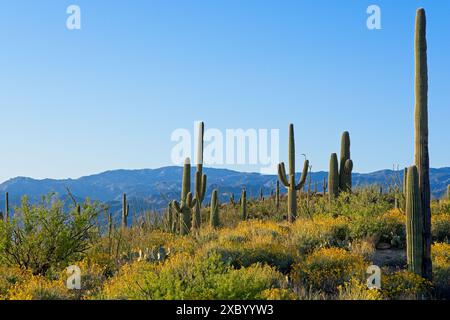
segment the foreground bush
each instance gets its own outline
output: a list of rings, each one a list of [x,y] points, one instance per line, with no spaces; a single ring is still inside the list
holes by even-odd
[[[219,255],[213,254],[206,257],[202,256],[192,256],[185,254],[179,254],[172,257],[165,262],[160,264],[141,262],[134,263],[124,267],[118,275],[114,277],[106,284],[102,293],[99,297],[106,299],[159,299],[163,300],[180,299],[262,299],[270,294],[265,290],[282,288],[284,281],[283,275],[270,266],[258,264],[253,265],[248,268],[235,269],[224,263]]]
[[[304,260],[294,266],[291,277],[293,281],[301,286],[330,294],[337,293],[338,287],[354,278],[360,279],[364,278],[368,264],[365,263],[363,257],[339,248],[324,248],[315,251],[307,256]]]
[[[0,262],[6,265],[18,267],[22,269],[31,270],[33,274],[45,275],[50,269],[58,270],[65,267],[69,261],[80,259],[87,251],[95,234],[95,220],[98,210],[97,205],[86,202],[79,211],[74,206],[67,213],[64,207],[64,202],[60,201],[52,196],[44,198],[38,205],[31,205],[25,196],[22,201],[21,206],[14,211],[14,220],[0,224]]]

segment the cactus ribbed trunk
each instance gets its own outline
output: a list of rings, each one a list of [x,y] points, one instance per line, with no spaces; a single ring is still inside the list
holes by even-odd
[[[216,190],[215,189],[212,193],[211,199],[210,218],[210,225],[214,228],[215,228],[219,227],[220,223],[219,214],[219,208],[218,191]]]
[[[329,171],[328,182],[328,188],[329,200],[331,201],[337,197],[339,192],[339,179],[338,164],[337,153],[332,153],[330,159]]]
[[[127,228],[128,225],[128,221],[129,207],[127,204],[127,198],[125,193],[123,194],[122,203],[122,229],[123,229]]]
[[[345,131],[342,135],[341,142],[341,146],[339,176],[339,190],[341,191],[350,192],[352,188],[352,175],[353,164],[350,158],[350,139],[349,132]]]
[[[297,204],[296,193],[304,187],[308,173],[309,165],[309,161],[305,159],[303,170],[298,184],[296,184],[295,179],[295,147],[294,132],[294,128],[293,124],[289,124],[289,146],[288,150],[289,166],[289,175],[286,174],[285,164],[283,162],[278,165],[278,175],[279,179],[288,190],[288,221],[293,222],[297,215]]]
[[[408,270],[422,276],[423,272],[423,252],[424,248],[423,243],[423,213],[421,201],[421,197],[419,187],[418,171],[416,165],[409,168],[407,177],[406,208],[407,254]]]
[[[201,207],[205,196],[207,179],[206,175],[203,175],[203,158],[204,136],[204,123],[200,121],[198,131],[197,154],[197,170],[195,176],[195,194],[194,196],[196,200],[195,202],[193,215],[192,220],[192,229],[196,230],[200,229],[201,223]]]
[[[414,114],[415,124],[415,165],[417,166],[418,174],[419,189],[421,200],[421,206],[423,221],[423,259],[422,274],[425,279],[432,280],[431,243],[431,220],[430,197],[429,163],[428,140],[428,78],[427,55],[426,26],[426,18],[424,9],[418,9],[416,17],[415,34],[415,110]]]

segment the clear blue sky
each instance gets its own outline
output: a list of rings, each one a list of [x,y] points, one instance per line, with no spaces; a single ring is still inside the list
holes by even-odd
[[[208,128],[281,128],[281,160],[287,157],[287,131],[289,122],[295,123],[297,151],[308,155],[314,170],[327,170],[330,152],[339,152],[340,133],[345,130],[350,131],[355,172],[365,172],[411,164],[413,157],[413,33],[416,7],[426,7],[428,19],[429,66],[430,157],[432,167],[450,166],[449,130],[450,108],[449,92],[450,74],[450,2],[438,0],[368,1],[360,0],[332,1],[237,1],[233,0],[171,1],[38,0],[34,1],[11,0],[0,2],[0,130],[1,134],[0,181],[17,176],[61,178],[80,176],[116,168],[154,168],[170,164],[171,132],[177,128],[191,128],[195,120],[204,120]],[[66,30],[66,7],[74,3],[81,7],[81,31]],[[366,8],[371,4],[380,5],[382,12],[382,30],[368,30]],[[258,170],[234,166],[236,170]]]

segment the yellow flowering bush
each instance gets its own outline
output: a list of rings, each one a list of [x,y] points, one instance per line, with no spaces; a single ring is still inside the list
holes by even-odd
[[[381,292],[384,298],[392,300],[405,300],[420,299],[426,297],[429,293],[431,285],[432,284],[418,275],[405,270],[395,272],[391,273],[386,271],[382,273],[381,284]]]
[[[12,300],[59,300],[72,299],[73,297],[67,288],[65,282],[61,280],[51,280],[42,276],[38,275],[36,276],[32,275],[25,281],[15,284],[9,291],[7,295],[7,299]]]
[[[224,261],[237,268],[244,266],[247,267],[257,262],[264,263],[277,267],[282,272],[287,272],[297,255],[295,247],[288,241],[289,233],[289,228],[284,225],[277,224],[273,222],[255,220],[244,223],[237,224],[236,228],[230,229],[226,228],[218,231],[218,239],[204,245],[203,252],[207,253],[214,252],[220,254]]]
[[[120,273],[107,282],[102,293],[99,297],[106,299],[149,299],[153,300],[192,299],[264,299],[263,292],[268,289],[284,287],[284,276],[270,266],[258,264],[253,265],[247,268],[235,269],[224,263],[219,255],[211,254],[207,256],[191,256],[184,253],[173,256],[163,263],[159,264],[154,264],[143,262],[136,263],[123,267]]]
[[[293,225],[290,240],[291,244],[296,247],[299,252],[303,254],[312,252],[314,249],[318,248],[334,246],[341,247],[347,247],[349,238],[348,236],[349,232],[348,226],[349,222],[347,217],[339,217],[335,218],[324,215],[318,215],[312,218],[299,217]]]
[[[369,289],[366,284],[355,278],[353,278],[344,284],[338,287],[338,292],[337,299],[340,300],[382,300],[383,298],[382,294],[381,294],[380,290],[376,289]]]
[[[353,277],[360,278],[366,273],[367,265],[364,261],[363,257],[340,248],[322,248],[311,253],[302,261],[294,266],[291,274],[293,280],[302,285],[310,288],[328,293],[335,293],[339,285],[342,285]]]
[[[432,247],[433,278],[433,283],[436,289],[438,295],[446,298],[450,298],[450,244],[446,243],[435,243]]]

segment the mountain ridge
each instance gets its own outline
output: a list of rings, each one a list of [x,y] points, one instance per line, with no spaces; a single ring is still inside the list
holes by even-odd
[[[62,196],[67,194],[67,187],[78,201],[88,197],[93,200],[97,200],[107,203],[115,210],[120,210],[121,195],[126,192],[131,206],[133,202],[135,207],[143,210],[152,209],[160,209],[166,206],[168,201],[179,197],[181,190],[182,167],[174,166],[169,166],[154,169],[124,169],[110,170],[74,179],[70,178],[64,179],[37,179],[21,176],[10,179],[0,184],[0,193],[9,192],[11,205],[18,205],[23,195],[27,195],[32,202],[38,201],[43,195],[50,193],[56,193]],[[254,172],[241,172],[228,169],[210,168],[204,168],[204,173],[208,175],[207,194],[205,204],[208,200],[211,190],[215,188],[219,189],[221,200],[228,201],[228,195],[232,192],[238,199],[241,189],[245,187],[250,198],[258,195],[261,185],[266,196],[275,188],[276,175],[265,175]],[[389,168],[368,173],[353,173],[353,181],[355,186],[376,184],[386,188],[394,182],[401,184],[403,177],[403,170],[397,172]],[[438,198],[444,194],[448,184],[450,184],[450,167],[430,168],[430,179],[433,197]],[[312,189],[317,181],[318,191],[322,191],[322,180],[328,176],[327,171],[312,172]],[[4,199],[0,196],[0,208],[4,208]],[[195,173],[194,167],[191,171],[192,177]]]

